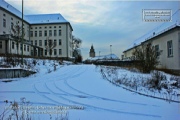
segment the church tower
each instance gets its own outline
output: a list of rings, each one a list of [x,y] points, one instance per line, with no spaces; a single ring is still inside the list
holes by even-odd
[[[92,44],[89,54],[90,57],[95,57],[95,51],[93,46]]]

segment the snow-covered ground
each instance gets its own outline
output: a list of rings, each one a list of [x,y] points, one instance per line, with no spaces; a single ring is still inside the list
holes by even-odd
[[[180,117],[180,103],[169,102],[140,95],[133,92],[128,91],[120,87],[117,87],[111,84],[107,81],[102,78],[101,74],[94,65],[58,65],[56,71],[53,71],[52,63],[47,62],[44,66],[42,61],[37,67],[39,70],[39,72],[26,78],[14,78],[12,82],[0,82],[0,116],[3,112],[6,105],[4,101],[6,100],[11,101],[20,101],[20,98],[24,98],[29,101],[32,107],[29,111],[30,115],[32,119],[38,119],[45,120],[54,119],[58,115],[52,113],[52,115],[46,114],[32,114],[32,112],[37,112],[41,111],[46,112],[51,112],[60,111],[57,106],[63,106],[63,112],[68,112],[68,119],[71,120],[178,120]],[[6,118],[10,113],[5,114]],[[49,69],[53,72],[48,73]]]

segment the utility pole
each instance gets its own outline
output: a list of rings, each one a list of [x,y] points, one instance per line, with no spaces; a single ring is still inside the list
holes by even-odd
[[[22,50],[21,61],[22,66],[23,64],[23,45],[24,33],[23,20],[23,0],[22,1],[22,33],[21,46]]]
[[[111,49],[112,45],[110,45],[110,50],[111,60],[112,58],[112,47]]]
[[[112,45],[110,45],[110,54],[112,54],[112,47],[111,49]]]

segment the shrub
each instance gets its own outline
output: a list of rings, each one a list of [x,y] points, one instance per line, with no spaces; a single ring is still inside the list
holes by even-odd
[[[167,80],[166,76],[161,73],[162,72],[156,71],[152,71],[151,73],[151,77],[149,81],[148,79],[149,84],[149,88],[153,88],[156,89],[161,90],[162,86],[162,84],[161,84],[163,80]]]

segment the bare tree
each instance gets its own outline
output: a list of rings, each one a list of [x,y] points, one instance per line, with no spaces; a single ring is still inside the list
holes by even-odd
[[[20,53],[18,53],[19,47],[19,43],[21,42],[22,34],[22,29],[23,29],[18,23],[17,21],[15,25],[12,23],[11,25],[10,32],[11,36],[16,43],[17,55]],[[24,31],[23,36],[25,36],[25,32]]]
[[[82,41],[80,38],[76,38],[73,34],[72,39],[72,45],[73,51],[73,55],[75,58],[76,63],[77,62],[81,62],[82,61],[82,57],[80,48]]]
[[[53,50],[56,46],[56,44],[53,40],[48,37],[47,37],[46,41],[47,39],[47,45],[45,46],[47,51],[48,52],[49,52],[50,57],[51,57]]]
[[[145,73],[149,73],[152,69],[153,71],[159,63],[159,58],[157,54],[157,52],[160,56],[160,51],[156,51],[154,47],[151,43],[146,43],[148,44],[143,44],[140,46],[135,48],[134,52],[132,54],[134,55],[134,59],[140,61],[140,64],[137,66],[140,67],[140,70]]]

